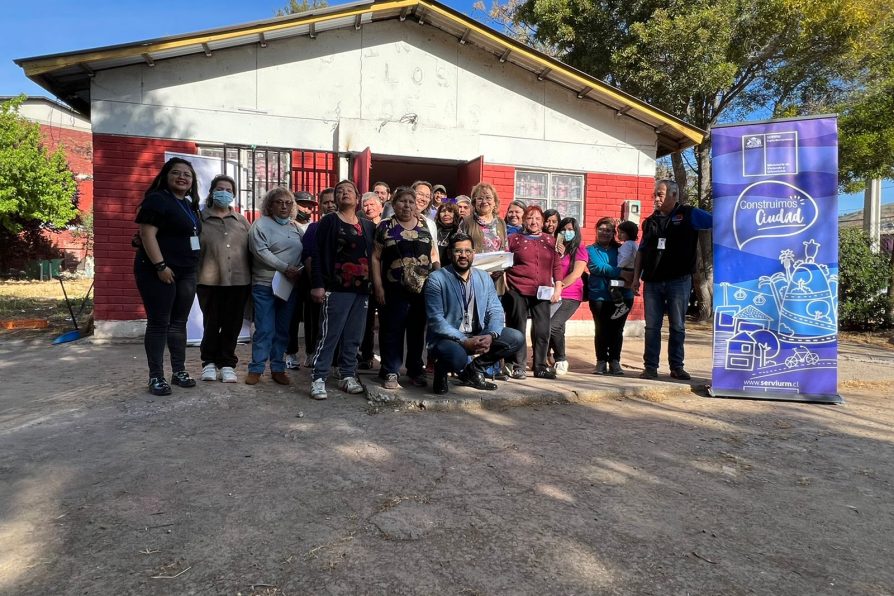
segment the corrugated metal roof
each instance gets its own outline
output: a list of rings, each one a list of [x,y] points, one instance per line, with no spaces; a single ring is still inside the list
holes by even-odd
[[[19,59],[15,61],[31,79],[83,114],[90,115],[90,79],[96,71],[141,63],[152,65],[156,61],[254,43],[265,44],[269,40],[306,35],[312,36],[325,30],[355,27],[374,21],[397,20],[433,26],[457,38],[460,42],[480,49],[530,72],[540,80],[547,80],[576,92],[581,101],[591,101],[615,110],[619,116],[629,117],[653,127],[658,137],[658,155],[672,153],[700,143],[705,135],[703,131],[605,83],[500,33],[434,0],[386,0],[355,2],[256,22],[180,35],[65,53]]]

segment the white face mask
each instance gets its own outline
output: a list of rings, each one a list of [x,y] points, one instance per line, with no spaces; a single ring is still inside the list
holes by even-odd
[[[234,198],[233,194],[228,191],[224,190],[217,190],[212,193],[212,199],[215,204],[220,207],[228,207],[233,202]]]

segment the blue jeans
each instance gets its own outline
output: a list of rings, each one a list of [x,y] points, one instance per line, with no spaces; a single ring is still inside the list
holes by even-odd
[[[692,283],[691,276],[687,275],[673,280],[646,282],[644,287],[645,331],[644,366],[656,370],[659,364],[661,344],[661,331],[664,315],[667,314],[669,322],[668,359],[671,371],[684,367],[685,316],[689,301]]]
[[[293,290],[287,302],[273,295],[272,286],[253,284],[252,289],[252,295],[254,310],[254,333],[252,337],[252,357],[248,367],[250,373],[263,373],[269,359],[271,372],[285,372],[284,354],[289,338],[289,327],[292,315],[297,299],[297,292]]]
[[[364,334],[369,295],[350,292],[326,292],[321,310],[320,327],[320,336],[314,355],[314,359],[312,379],[326,379],[329,374],[336,347],[340,350],[339,366],[341,378],[356,377],[357,353]]]
[[[451,339],[440,339],[431,346],[429,354],[435,362],[436,371],[445,373],[450,372],[458,373],[463,370],[469,361],[470,355],[459,343]],[[523,333],[505,326],[499,337],[492,342],[490,350],[477,358],[477,366],[483,370],[493,365],[500,360],[509,357],[525,346],[525,339]]]

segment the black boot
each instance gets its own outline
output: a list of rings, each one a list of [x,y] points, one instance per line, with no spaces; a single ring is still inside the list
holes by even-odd
[[[481,390],[497,390],[497,384],[486,381],[483,371],[479,368],[474,360],[460,372],[459,377],[460,381],[466,385]]]
[[[433,394],[446,394],[449,392],[448,373],[441,369],[436,363],[432,387]]]

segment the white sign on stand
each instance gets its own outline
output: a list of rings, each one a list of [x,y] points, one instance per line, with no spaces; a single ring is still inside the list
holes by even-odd
[[[223,159],[214,157],[172,152],[165,152],[165,162],[174,157],[177,157],[189,161],[196,173],[199,192],[200,209],[204,208],[204,197],[209,193],[211,181],[222,172]],[[203,314],[196,296],[191,308],[187,324],[187,346],[199,346],[203,336]],[[247,343],[251,338],[251,321],[243,319],[243,325],[239,335],[238,342]],[[233,162],[226,162],[227,175],[237,179],[238,166]],[[238,201],[239,194],[237,191],[237,210],[241,210]]]

